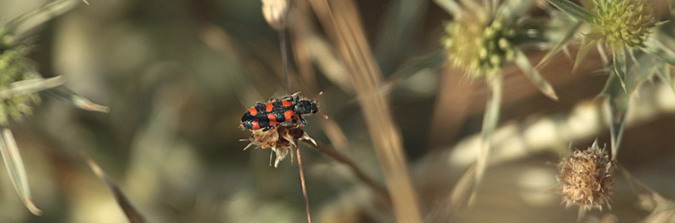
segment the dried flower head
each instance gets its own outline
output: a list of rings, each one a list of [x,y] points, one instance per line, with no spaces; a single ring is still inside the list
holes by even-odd
[[[36,78],[37,76],[34,66],[29,59],[24,56],[23,50],[19,49],[5,49],[0,51],[0,91],[9,90],[15,82]],[[24,116],[32,113],[32,104],[38,103],[40,100],[38,93],[26,93],[28,94],[14,95],[8,97],[0,98],[0,125],[6,125],[10,119],[19,120]]]
[[[278,167],[279,163],[290,153],[292,157],[293,155],[290,150],[297,148],[297,141],[303,140],[316,145],[315,140],[310,137],[304,130],[301,124],[293,124],[289,126],[285,126],[281,125],[274,127],[267,131],[257,130],[252,131],[252,134],[249,138],[250,143],[243,149],[245,150],[252,146],[262,149],[271,149],[271,152],[275,154],[276,158],[275,157],[274,168]]]
[[[585,150],[576,150],[570,155],[561,159],[558,165],[560,172],[557,178],[560,184],[559,188],[562,195],[563,201],[567,207],[574,205],[579,206],[580,212],[583,213],[594,208],[602,209],[602,207],[606,202],[609,207],[608,199],[613,192],[613,185],[615,165],[608,155],[605,149],[599,147],[596,140],[593,145]]]
[[[262,9],[263,15],[268,24],[277,31],[281,31],[285,28],[290,4],[289,0],[262,0]]]
[[[655,27],[656,21],[654,17],[652,8],[643,0],[594,0],[594,6],[593,10],[596,15],[593,19],[593,31],[587,35],[589,39],[598,40],[603,40],[610,49],[615,52],[628,48],[640,47]]]

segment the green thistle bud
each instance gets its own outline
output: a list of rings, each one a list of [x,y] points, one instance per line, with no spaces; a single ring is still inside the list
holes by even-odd
[[[34,78],[36,74],[34,71],[34,65],[23,55],[23,51],[19,49],[6,49],[0,52],[0,91],[3,91],[11,89],[12,83],[20,81]],[[7,125],[9,119],[20,120],[23,116],[32,114],[32,104],[40,102],[39,95],[36,93],[30,93],[28,94],[17,95],[6,98],[2,98],[0,104],[0,125]]]
[[[594,0],[595,5],[593,9],[596,15],[593,20],[593,31],[588,36],[592,39],[599,39],[604,40],[608,47],[615,52],[628,48],[641,47],[647,36],[651,33],[656,22],[652,14],[652,8],[646,5],[645,0]]]
[[[473,77],[482,77],[491,74],[500,69],[503,64],[512,59],[513,52],[513,46],[512,42],[515,38],[514,31],[517,27],[515,27],[516,22],[498,18],[490,18],[481,13],[467,13],[457,17],[453,22],[446,24],[446,35],[443,42],[450,61],[453,66],[462,70],[467,74]]]

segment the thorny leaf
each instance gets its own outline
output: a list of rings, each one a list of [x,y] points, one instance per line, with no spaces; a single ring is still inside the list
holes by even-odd
[[[502,75],[493,75],[494,77],[488,80],[492,93],[486,105],[486,110],[484,114],[481,132],[481,150],[476,164],[475,177],[475,181],[473,191],[469,200],[469,205],[471,205],[475,199],[477,191],[486,169],[487,169],[487,164],[492,147],[491,142],[493,133],[497,126],[499,119],[499,114],[503,92],[503,84]]]
[[[543,94],[552,99],[556,101],[559,100],[553,88],[541,75],[531,64],[528,57],[518,48],[514,48],[515,56],[515,64],[522,70],[525,75]]]
[[[84,97],[77,94],[67,88],[63,87],[59,87],[57,88],[49,89],[45,91],[48,95],[53,96],[66,102],[78,108],[89,111],[103,112],[105,113],[109,111],[109,107],[97,104]]]
[[[588,38],[584,38],[580,47],[577,53],[573,67],[572,71],[575,71],[581,63],[586,57],[588,53],[588,52],[597,42],[597,40],[591,40]]]
[[[144,218],[140,213],[130,202],[127,197],[119,187],[100,167],[96,162],[87,155],[83,153],[82,155],[90,168],[99,178],[103,180],[108,188],[113,194],[118,204],[128,219],[132,223],[141,223],[146,222]]]
[[[612,158],[615,159],[618,154],[619,149],[624,127],[625,126],[626,116],[632,94],[636,91],[640,84],[649,79],[655,74],[659,66],[655,65],[653,57],[642,54],[638,54],[638,63],[630,67],[632,68],[626,73],[624,81],[621,81],[619,75],[611,75],[601,95],[607,96],[607,103],[610,113],[610,129],[612,149]]]
[[[627,56],[625,51],[620,51],[618,52],[614,52],[612,58],[613,62],[611,66],[613,71],[619,79],[618,79],[620,83],[623,90],[626,90],[626,86],[625,81],[628,70],[628,65]]]
[[[15,82],[11,84],[11,88],[4,90],[0,90],[0,98],[5,99],[16,96],[33,93],[57,87],[65,83],[65,79],[61,75],[56,77],[46,79],[42,78],[29,79]]]
[[[35,215],[41,215],[42,211],[36,207],[33,203],[28,180],[26,174],[25,168],[17,145],[13,135],[10,129],[2,127],[0,137],[0,150],[11,181],[28,210]]]
[[[642,48],[643,51],[651,55],[655,56],[659,58],[664,62],[669,64],[675,66],[675,53],[658,40],[652,38],[645,40],[645,47]]]
[[[48,3],[39,8],[24,14],[10,21],[2,27],[7,29],[7,34],[12,35],[15,41],[19,40],[25,33],[57,16],[58,16],[70,10],[76,6],[81,2],[83,2],[88,5],[88,1],[78,0],[57,0]],[[8,44],[13,44],[16,42],[11,42]]]
[[[590,23],[594,22],[593,21],[593,17],[594,17],[593,13],[582,7],[569,0],[547,0],[548,2],[556,7],[565,13],[578,20]]]
[[[558,41],[554,47],[550,49],[540,62],[534,68],[538,68],[542,67],[552,60],[552,58],[565,47],[578,31],[583,23],[579,21],[577,21],[571,28],[567,30],[562,38]]]

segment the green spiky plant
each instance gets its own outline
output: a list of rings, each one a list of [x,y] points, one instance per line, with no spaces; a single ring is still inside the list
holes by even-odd
[[[538,45],[548,41],[545,37],[545,30],[546,24],[530,18],[526,15],[527,11],[533,4],[532,0],[510,1],[499,4],[493,1],[484,3],[480,5],[472,1],[461,1],[461,5],[453,1],[447,0],[435,1],[454,17],[453,21],[446,23],[445,28],[446,34],[442,40],[448,60],[453,67],[463,70],[466,75],[472,78],[484,78],[490,87],[492,93],[488,101],[484,115],[481,136],[483,144],[475,169],[474,188],[479,184],[484,174],[491,149],[491,142],[492,134],[498,124],[500,107],[503,90],[503,67],[509,63],[514,63],[542,93],[553,100],[559,100],[551,85],[546,81],[532,64],[521,48],[530,45]],[[469,202],[475,197],[475,189]]]
[[[665,22],[657,22],[653,9],[649,1],[639,0],[599,0],[587,1],[585,8],[567,0],[547,0],[563,12],[577,20],[579,24],[586,24],[591,30],[572,29],[568,32],[572,34],[580,33],[584,36],[582,44],[575,61],[575,68],[584,58],[591,47],[597,47],[603,58],[611,57],[611,62],[606,61],[609,72],[613,74],[608,80],[601,96],[606,96],[608,105],[610,109],[612,156],[614,160],[618,154],[625,121],[631,98],[641,84],[657,75],[667,83],[672,84],[670,80],[670,66],[675,64],[675,53],[661,42],[657,37],[656,28]],[[559,45],[566,45],[570,39],[565,39]],[[558,53],[552,50],[549,54]],[[609,55],[605,55],[605,51],[609,51]]]
[[[63,77],[43,78],[37,71],[37,65],[27,56],[30,51],[30,42],[26,40],[29,32],[34,28],[55,17],[72,9],[79,4],[87,1],[75,0],[57,0],[48,3],[37,9],[21,15],[14,19],[0,25],[0,151],[12,183],[28,210],[35,215],[41,215],[42,211],[33,203],[30,188],[21,156],[12,132],[9,126],[13,123],[31,115],[33,111],[33,107],[38,105],[40,101],[39,92],[43,92],[63,100],[72,105],[85,110],[106,112],[108,108],[94,103],[61,86],[65,81]]]

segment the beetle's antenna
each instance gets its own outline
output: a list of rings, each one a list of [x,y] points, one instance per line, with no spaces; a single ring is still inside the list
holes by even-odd
[[[324,113],[320,111],[318,112],[321,114],[324,119],[328,119],[330,117]],[[320,98],[320,95],[321,97],[324,93],[325,92],[321,91],[318,93],[317,102]]]

